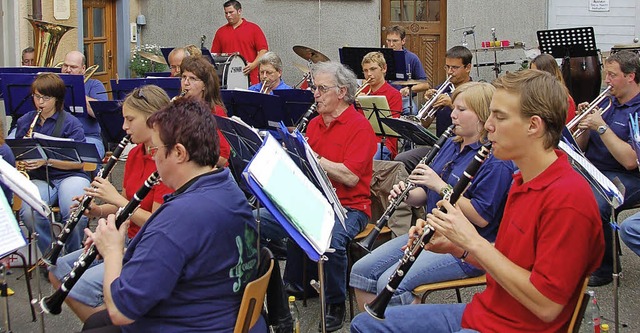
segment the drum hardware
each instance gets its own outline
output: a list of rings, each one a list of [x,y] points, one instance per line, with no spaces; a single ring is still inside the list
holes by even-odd
[[[206,35],[203,34],[201,37],[200,42],[200,48],[202,49],[206,48],[204,46],[204,44],[206,40]]]
[[[249,77],[243,73],[243,69],[247,64],[246,60],[238,53],[229,54],[225,53],[219,54],[212,54],[212,56],[216,70],[220,80],[221,89],[232,89],[236,88],[241,89],[248,89],[249,85]]]
[[[408,93],[409,99],[409,103],[408,107],[410,111],[413,110],[413,98],[412,87],[415,85],[423,83],[428,83],[428,81],[424,80],[420,80],[408,79],[410,80],[402,81],[395,81],[391,83],[393,84],[408,87],[409,91],[409,95]]]
[[[611,50],[610,54],[614,54],[620,51],[624,51],[625,50],[629,51],[634,52],[640,56],[640,43],[638,43],[638,39],[636,37],[633,44],[617,44],[612,47]]]
[[[311,72],[310,68],[313,63],[309,61],[308,60],[307,66],[302,65],[297,63],[292,64],[304,74],[301,80],[292,88],[297,89],[300,87],[303,82],[307,81],[309,87],[313,85]]]
[[[330,59],[318,51],[315,50],[308,47],[298,45],[294,46],[293,45],[293,50],[296,54],[304,59],[313,62],[311,63],[325,62],[330,61]]]

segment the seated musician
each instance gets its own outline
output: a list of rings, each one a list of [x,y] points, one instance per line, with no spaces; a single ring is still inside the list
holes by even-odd
[[[212,113],[219,116],[227,117],[226,109],[221,99],[220,84],[219,78],[215,69],[211,63],[201,56],[188,56],[182,60],[181,69],[181,91],[185,94],[184,97],[193,97],[206,103],[210,108]],[[218,128],[218,135],[220,139],[220,156],[217,163],[219,167],[223,167],[227,165],[231,150],[229,144]]]
[[[637,213],[624,220],[620,228],[620,237],[625,244],[636,254],[640,256],[640,213]]]
[[[249,86],[249,90],[264,93],[273,94],[273,90],[293,89],[288,85],[286,84],[282,78],[283,69],[282,66],[282,62],[280,58],[276,53],[269,51],[260,57],[259,62],[259,73],[260,83]]]
[[[238,314],[244,288],[257,274],[256,228],[247,199],[231,177],[228,169],[216,167],[219,148],[215,120],[208,105],[193,98],[184,98],[175,101],[149,117],[147,124],[153,128],[152,138],[154,159],[160,176],[168,187],[175,190],[147,221],[123,253],[124,239],[127,233],[127,222],[116,230],[114,215],[99,220],[96,231],[85,230],[90,242],[94,243],[104,260],[104,302],[107,309],[92,316],[88,322],[97,323],[101,318],[108,319],[124,332],[229,332],[233,330]],[[262,323],[262,332],[266,332],[266,326]]]
[[[490,84],[470,82],[457,87],[452,96],[453,104],[452,121],[456,126],[454,130],[456,137],[448,139],[430,166],[420,163],[407,179],[416,185],[406,198],[406,202],[412,206],[426,205],[427,212],[436,207],[436,202],[442,199],[443,193],[456,184],[464,171],[486,139],[486,130],[482,127],[489,116],[489,104],[495,89]],[[491,156],[484,163],[463,196],[458,202],[458,206],[482,236],[490,242],[495,240],[511,180],[515,168],[510,161],[501,161]],[[380,291],[384,289],[403,254],[403,246],[407,243],[408,235],[404,234],[382,245],[355,263],[351,270],[350,286],[354,288],[359,306],[362,310],[365,303],[370,303]],[[421,254],[396,291],[391,301],[393,305],[410,304],[415,301],[412,290],[420,285],[483,275],[484,271],[449,253],[426,252]],[[403,181],[393,187],[390,196],[394,198],[400,194],[406,186]]]
[[[557,62],[553,56],[545,53],[537,56],[531,61],[530,66],[531,69],[536,69],[548,72],[554,76],[561,82],[566,90],[568,97],[568,109],[566,121],[567,123],[576,116],[576,105],[574,100],[570,94],[568,88],[567,88],[559,66]]]
[[[85,134],[86,142],[94,144],[101,158],[103,158],[105,153],[104,145],[102,141],[100,124],[97,121],[93,110],[89,102],[98,100],[101,101],[106,101],[108,98],[104,85],[99,80],[93,79],[88,79],[85,83],[85,89],[87,109],[87,114],[83,117],[78,117],[78,120],[82,123]],[[68,74],[85,75],[86,67],[86,59],[83,53],[76,51],[71,51],[65,55],[62,69],[62,73]]]
[[[609,179],[618,178],[625,187],[624,202],[616,211],[620,211],[631,207],[640,201],[640,173],[638,169],[637,157],[630,143],[632,139],[629,124],[630,115],[636,114],[640,109],[640,62],[639,57],[636,53],[628,51],[622,51],[609,56],[605,62],[605,83],[613,88],[610,91],[611,97],[604,100],[598,107],[605,108],[611,101],[611,108],[605,113],[595,112],[587,116],[579,123],[578,127],[587,131],[576,139],[588,160]],[[611,205],[599,192],[596,197],[600,211],[601,221],[605,239],[605,253],[600,266],[590,278],[589,285],[594,286],[606,285],[612,281],[613,268],[612,233],[609,223],[611,216]],[[588,103],[581,103],[578,110],[583,110]]]
[[[325,265],[325,290],[327,306],[326,319],[327,331],[339,330],[343,325],[345,310],[347,261],[346,246],[353,237],[363,230],[371,215],[370,204],[370,187],[376,138],[370,124],[353,106],[357,84],[355,74],[343,65],[335,62],[317,63],[312,70],[315,85],[312,89],[315,99],[318,104],[318,116],[310,121],[306,133],[309,145],[317,155],[320,164],[327,174],[342,205],[347,209],[345,228],[336,218],[330,246],[335,252],[326,253],[328,260]],[[290,286],[288,292],[302,292],[301,269],[303,260],[307,260],[306,255],[290,240],[288,244],[287,262],[283,279]],[[280,240],[288,237],[285,231],[265,209],[253,213],[261,215],[261,238]]]
[[[170,69],[171,77],[180,77],[181,73],[181,69],[180,66],[183,60],[188,54],[184,47],[177,47],[172,49],[167,57]]]
[[[30,46],[22,50],[21,62],[22,66],[35,66],[35,49]]]
[[[394,88],[384,80],[387,70],[387,64],[382,53],[378,52],[371,52],[365,55],[361,63],[365,78],[369,80],[369,86],[364,89],[361,93],[366,95],[385,96],[387,100],[392,118],[400,118],[402,107],[402,96],[399,91]],[[398,151],[397,142],[397,138],[393,137],[387,137],[381,153],[380,143],[378,143],[376,153],[373,159],[382,160],[391,160],[396,156]],[[375,115],[371,116],[375,119]],[[378,141],[380,142],[380,135]]]
[[[4,123],[0,121],[0,157],[11,166],[15,166],[15,157],[10,147],[6,144],[5,139]],[[2,182],[0,182],[0,187],[6,198],[10,206],[13,201],[13,193],[8,186],[7,186]]]
[[[151,114],[169,105],[169,98],[164,90],[154,85],[149,85],[134,89],[125,99],[122,104],[122,110],[124,119],[123,128],[130,136],[131,142],[138,144],[129,152],[125,166],[121,194],[116,189],[107,179],[96,177],[91,184],[90,188],[85,189],[85,195],[91,195],[94,199],[85,215],[92,218],[105,218],[111,214],[115,214],[119,207],[124,207],[149,176],[157,168],[149,151],[154,147],[151,139],[152,129],[146,125],[146,121]],[[103,300],[103,288],[104,264],[94,261],[93,266],[86,271],[71,290],[65,302],[83,322],[92,314],[104,309]],[[127,235],[127,239],[132,239],[138,232],[152,213],[163,203],[163,196],[172,192],[164,183],[160,183],[151,189],[150,193],[146,196],[130,219],[130,224]],[[62,280],[73,268],[83,250],[81,249],[58,259],[57,265],[50,268],[49,278],[54,288],[58,288]],[[96,199],[100,200],[101,204],[96,204]]]
[[[519,72],[505,74],[492,83],[496,88],[490,107],[491,114],[485,125],[495,158],[513,161],[520,170],[514,177],[495,244],[482,237],[465,216],[460,205],[452,206],[447,200],[438,202],[448,213],[435,210],[411,229],[409,234],[419,233],[426,222],[435,228],[435,234],[424,249],[435,252],[451,254],[487,271],[487,287],[467,304],[426,304],[391,307],[386,309],[385,320],[380,321],[365,313],[359,314],[352,323],[352,332],[397,332],[420,331],[445,332],[471,331],[484,332],[557,332],[566,331],[586,277],[597,267],[603,252],[602,232],[597,221],[598,214],[597,205],[588,184],[571,166],[563,152],[556,149],[566,117],[567,97],[560,83],[550,74],[535,70],[526,70]]]
[[[57,74],[49,73],[38,74],[31,86],[34,106],[42,112],[37,116],[37,110],[30,111],[17,120],[16,138],[32,137],[30,132],[44,134],[50,136],[71,139],[77,142],[85,142],[83,127],[79,120],[71,114],[63,110],[65,91],[65,84]],[[31,181],[37,186],[43,201],[50,205],[58,204],[62,221],[69,219],[74,196],[80,195],[89,184],[89,177],[83,170],[83,163],[53,159],[46,160],[38,159],[36,160],[24,160],[19,162],[29,174]],[[36,231],[39,235],[37,243],[40,251],[44,253],[49,249],[52,242],[52,232],[49,220],[34,211],[27,205],[23,204],[20,211],[20,217],[31,232]],[[87,218],[82,218],[65,243],[65,248],[68,253],[81,248],[82,230],[87,223]]]
[[[472,68],[472,53],[465,46],[454,46],[446,52],[445,59],[445,68],[447,75],[451,77],[450,82],[454,85],[446,89],[443,94],[439,95],[432,107],[437,109],[436,116],[436,135],[440,136],[451,124],[452,101],[450,96],[454,88],[467,82],[471,81],[470,73]],[[394,159],[404,163],[408,172],[414,170],[419,160],[428,153],[431,148],[430,146],[418,147],[400,154]],[[430,89],[425,92],[425,97],[428,101],[438,89]]]

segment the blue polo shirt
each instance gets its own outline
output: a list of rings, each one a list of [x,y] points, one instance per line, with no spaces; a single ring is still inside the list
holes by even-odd
[[[85,84],[85,94],[90,97],[96,99],[100,101],[106,101],[108,98],[104,85],[98,80],[94,79],[89,79]],[[83,117],[78,117],[84,128],[85,136],[89,136],[94,137],[101,138],[101,129],[97,120],[93,117],[87,114]]]
[[[288,85],[281,79],[279,85],[273,90],[281,90],[294,89]],[[248,89],[252,91],[259,92],[262,88],[263,83],[261,81],[260,83],[250,86]],[[273,91],[270,91],[269,94],[272,95],[273,95]]]
[[[622,140],[632,144],[629,123],[630,115],[640,111],[640,93],[624,104],[620,104],[616,98],[612,98],[612,107],[603,115],[603,119],[609,127],[608,130],[612,131]],[[611,171],[637,175],[640,176],[638,168],[632,170],[628,170],[617,161],[609,151],[596,131],[589,131],[589,139],[585,154],[588,160],[600,171]],[[608,105],[608,100],[604,100],[598,107],[605,107]]]
[[[474,208],[489,224],[483,228],[477,228],[480,235],[491,242],[495,240],[511,183],[513,174],[516,169],[515,165],[510,161],[500,161],[491,154],[483,164],[465,192],[464,197],[469,198]],[[477,142],[466,146],[460,151],[461,145],[450,138],[445,143],[438,154],[429,166],[445,181],[453,187],[458,181],[466,168],[481,147],[480,143]],[[427,194],[427,201],[426,208],[429,213],[442,198],[438,192],[423,187]]]
[[[416,80],[427,80],[427,76],[425,71],[418,56],[405,48],[403,48],[405,59],[406,65],[410,71],[411,75],[411,79]],[[395,89],[400,90],[405,86],[392,85]],[[417,93],[413,93],[414,97]]]

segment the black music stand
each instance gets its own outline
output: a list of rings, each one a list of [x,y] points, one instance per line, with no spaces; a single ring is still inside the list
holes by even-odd
[[[77,117],[88,117],[86,100],[86,96],[84,82],[84,75],[62,74],[59,76],[65,84],[66,89],[65,94],[64,108]]]
[[[405,139],[417,145],[425,145],[432,146],[437,141],[437,137],[429,131],[424,128],[421,124],[400,118],[384,118],[380,121],[388,126]]]
[[[160,50],[167,64],[169,64],[169,53],[176,47],[161,47]],[[209,50],[205,48],[201,48],[202,56],[215,66],[215,62]]]
[[[122,127],[124,120],[122,113],[121,101],[115,101],[112,100],[108,101],[91,101],[89,102],[94,112],[96,120],[97,120],[102,130],[102,134],[108,143],[119,143],[126,134],[126,131],[122,129]]]
[[[46,160],[53,159],[75,162],[101,163],[101,159],[94,144],[89,143],[61,140],[56,140],[40,138],[29,138],[27,139],[7,139],[6,142],[9,146],[17,159],[42,159]]]
[[[146,73],[145,74],[145,78],[150,78],[167,77],[171,77],[171,72],[148,72]]]
[[[296,126],[299,122],[304,114],[314,102],[313,94],[310,90],[294,89],[284,89],[280,90],[274,90],[272,94],[279,96],[282,101],[284,110],[284,116],[283,121],[286,126]],[[309,120],[310,120],[316,115],[314,114]]]
[[[228,116],[236,116],[242,119],[247,124],[259,129],[277,129],[280,121],[284,121],[285,117],[282,100],[279,96],[266,94],[261,94],[256,92],[241,90],[221,90],[222,99],[227,111]]]
[[[341,63],[351,68],[358,78],[364,79],[364,75],[361,63],[364,56],[370,52],[381,52],[383,55],[387,64],[387,71],[385,76],[385,80],[393,81],[394,80],[399,80],[396,74],[398,68],[402,68],[400,72],[402,75],[402,79],[404,79],[406,74],[406,64],[401,64],[396,65],[397,58],[393,49],[387,48],[356,47],[355,47],[344,47],[339,48],[340,60]],[[400,59],[404,62],[404,54]]]
[[[139,78],[111,80],[112,95],[114,100],[124,100],[127,94],[128,94],[136,88],[146,85],[154,85],[158,86],[167,92],[168,96],[172,98],[179,95],[181,91],[181,85],[180,78],[174,77],[159,77],[155,78]]]
[[[44,72],[61,73],[61,68],[47,67],[41,67],[23,66],[21,67],[0,67],[0,74],[9,73],[13,73],[34,74]],[[0,88],[0,100],[3,96],[2,88]],[[0,77],[0,87],[2,87],[2,81]]]

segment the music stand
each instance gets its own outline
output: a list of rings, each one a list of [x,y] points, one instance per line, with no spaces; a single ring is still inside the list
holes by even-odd
[[[417,145],[425,145],[432,146],[437,141],[437,137],[429,131],[425,129],[422,125],[402,118],[384,118],[380,121],[388,126],[405,139]]]
[[[396,60],[393,49],[387,48],[356,47],[355,47],[344,47],[339,48],[340,60],[341,63],[351,68],[358,78],[364,79],[364,75],[361,63],[365,55],[370,52],[380,52],[382,53],[387,64],[387,71],[385,76],[385,80],[393,81],[397,79],[396,75],[397,71]],[[406,64],[401,72],[403,79],[406,72]],[[405,59],[403,55],[401,59]]]
[[[313,94],[310,90],[294,89],[284,89],[280,90],[274,90],[272,94],[279,96],[282,101],[284,112],[284,116],[283,121],[286,126],[296,126],[299,122],[304,114],[314,102]]]
[[[360,96],[356,98],[360,104],[365,116],[369,121],[376,135],[381,136],[380,147],[380,160],[383,160],[383,148],[386,143],[386,137],[390,136],[398,138],[402,136],[400,135],[387,125],[381,122],[382,119],[391,118],[393,113],[399,113],[402,111],[390,110],[386,96],[373,96]]]
[[[160,50],[167,64],[169,64],[169,55],[172,50],[176,48],[174,47],[161,47]],[[209,50],[205,48],[201,48],[202,56],[215,66],[215,62]]]
[[[86,110],[87,109],[85,88],[83,75],[63,74],[64,75],[59,75],[65,84],[66,89],[65,94],[64,108],[77,117],[88,117]]]
[[[108,143],[119,143],[126,134],[126,131],[122,129],[124,119],[122,115],[122,110],[121,101],[115,101],[112,100],[108,101],[91,101],[89,102],[94,112],[96,120],[97,120],[102,130],[102,134]]]
[[[227,110],[228,116],[236,116],[242,119],[247,124],[259,129],[277,129],[280,123],[285,117],[282,101],[279,96],[243,90],[222,90],[221,93],[223,102]]]
[[[7,73],[13,73],[34,74],[44,72],[61,73],[61,68],[47,67],[40,67],[24,66],[22,67],[0,67],[0,74]],[[3,97],[3,93],[1,88],[0,91],[0,99],[4,98]],[[0,88],[2,85],[2,81],[0,77]]]
[[[148,72],[145,74],[145,78],[150,78],[167,77],[171,77],[171,72]]]
[[[27,139],[7,139],[6,142],[9,146],[17,159],[42,159],[46,160],[53,159],[75,162],[101,163],[101,159],[94,144],[88,143],[71,141],[40,138],[29,138]]]
[[[179,95],[181,91],[181,85],[180,78],[174,77],[159,77],[157,78],[142,78],[122,79],[116,80],[112,79],[110,80],[111,84],[113,99],[116,100],[124,100],[127,94],[128,94],[136,88],[146,85],[150,85],[150,84],[158,86],[164,90],[168,95],[171,98]]]

